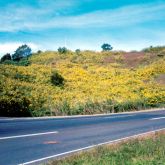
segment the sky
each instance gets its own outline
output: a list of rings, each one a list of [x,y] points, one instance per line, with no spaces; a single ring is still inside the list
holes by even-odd
[[[110,43],[115,50],[124,50],[128,51],[133,50],[139,50],[150,46],[165,45],[165,0],[110,0],[0,0],[0,55],[7,53],[13,53],[17,47],[23,44],[28,44],[34,52],[38,50],[56,50],[61,46],[65,46],[69,49],[73,50],[77,49],[86,50],[92,50],[97,51],[101,50],[101,45],[104,43]]]

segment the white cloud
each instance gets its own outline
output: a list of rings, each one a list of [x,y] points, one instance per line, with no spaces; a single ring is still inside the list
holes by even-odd
[[[111,10],[102,10],[89,13],[80,15],[72,16],[65,16],[65,14],[60,14],[60,12],[65,12],[65,10],[72,9],[73,5],[75,8],[75,1],[73,0],[69,1],[72,4],[66,3],[67,1],[61,1],[57,0],[58,3],[51,3],[47,6],[38,8],[38,9],[31,7],[22,7],[18,8],[15,6],[10,6],[10,9],[6,9],[5,13],[0,12],[0,25],[3,24],[0,27],[0,31],[8,31],[31,30],[39,30],[53,28],[59,28],[64,27],[73,28],[84,27],[82,28],[89,27],[114,27],[132,25],[149,21],[161,20],[165,20],[165,3],[152,3],[145,5],[137,5],[127,6]],[[40,0],[43,5],[45,1]],[[59,10],[59,6],[62,8]],[[51,2],[53,1],[48,1]]]
[[[14,53],[15,50],[20,46],[24,44],[25,44],[25,43],[17,42],[12,42],[14,43],[10,42],[8,43],[0,43],[0,57],[7,53],[12,53],[10,54]],[[40,49],[42,47],[38,45],[33,43],[26,43],[28,46],[33,50],[31,51],[36,51]]]
[[[79,4],[78,1],[72,0],[58,0],[54,1],[50,0],[44,1],[46,0],[38,0],[38,7],[31,6],[29,5],[25,5],[18,2],[13,3],[3,8],[2,9],[0,5],[0,31],[3,32],[12,32],[21,30],[30,29],[34,27],[35,26],[36,28],[40,27],[40,24],[49,22],[52,18],[56,17],[60,17],[62,15],[66,15],[71,9],[75,7]]]
[[[165,19],[165,11],[164,13],[165,7],[165,3],[161,4],[155,5],[157,4],[141,5],[137,5],[122,7],[117,9],[109,10],[103,10],[85,14],[77,16],[55,18],[47,22],[38,24],[38,25],[31,24],[31,28],[33,26],[34,28],[38,26],[38,28],[61,27],[68,27],[72,28],[81,27],[113,27],[120,26],[131,25],[148,21],[163,20]]]

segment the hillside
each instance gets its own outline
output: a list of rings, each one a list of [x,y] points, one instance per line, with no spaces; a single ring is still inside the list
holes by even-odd
[[[164,49],[160,54],[160,50],[137,52],[100,52],[84,51],[79,53],[71,52],[64,54],[48,51],[37,54],[33,54],[30,59],[30,66],[18,66],[14,65],[0,64],[0,89],[1,93],[0,102],[0,116],[37,116],[87,114],[128,111],[129,110],[136,110],[151,107],[159,107],[165,105],[165,85],[164,80],[165,76],[165,65]],[[51,83],[51,76],[54,71],[57,71],[65,80],[64,86],[56,86]]]

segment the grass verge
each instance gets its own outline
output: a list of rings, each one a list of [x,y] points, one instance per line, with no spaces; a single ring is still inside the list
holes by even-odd
[[[144,136],[139,136],[138,138],[131,140],[127,140],[123,142],[108,145],[100,147],[83,152],[64,158],[60,160],[56,160],[48,163],[47,165],[165,165],[165,131],[160,131],[162,132],[159,132],[148,134]]]

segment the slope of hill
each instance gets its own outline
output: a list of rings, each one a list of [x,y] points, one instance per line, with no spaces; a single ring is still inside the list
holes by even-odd
[[[165,59],[164,55],[159,56],[159,52],[138,52],[134,53],[118,52],[99,52],[85,51],[78,54],[69,51],[67,54],[59,54],[58,52],[44,52],[39,54],[35,54],[30,58],[31,65],[27,66],[18,66],[1,64],[0,67],[0,116],[33,116],[56,115],[92,114],[96,113],[117,112],[128,110],[136,110],[149,107],[159,107],[165,105],[165,88],[164,83],[160,83],[156,78],[157,78],[165,73]],[[65,80],[64,86],[56,86],[51,83],[51,76],[54,70],[61,74]]]

